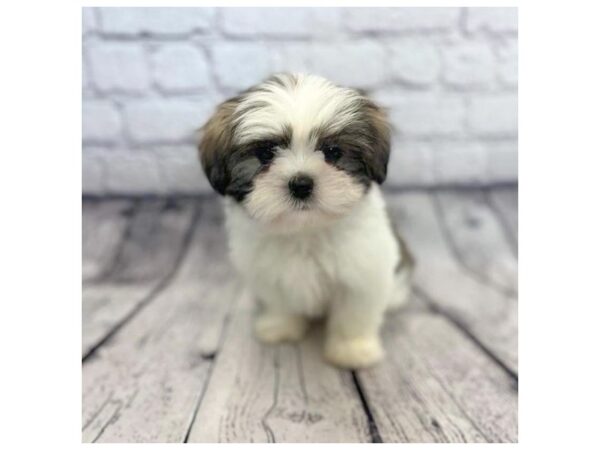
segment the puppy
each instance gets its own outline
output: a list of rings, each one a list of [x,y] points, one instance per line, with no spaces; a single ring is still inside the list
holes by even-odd
[[[356,368],[368,366],[382,359],[383,351],[379,334],[385,311],[404,302],[410,294],[409,282],[412,265],[410,256],[390,221],[379,186],[385,179],[390,150],[390,130],[384,111],[357,90],[340,87],[318,76],[301,74],[278,74],[219,105],[215,113],[202,128],[199,149],[202,166],[212,187],[225,198],[226,225],[232,262],[263,307],[255,322],[256,335],[264,342],[298,341],[305,333],[310,319],[326,317],[325,358],[340,367]]]

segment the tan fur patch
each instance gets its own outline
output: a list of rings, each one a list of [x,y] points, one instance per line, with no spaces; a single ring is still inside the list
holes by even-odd
[[[235,97],[220,104],[214,114],[200,130],[200,141],[198,146],[200,161],[209,181],[215,190],[222,193],[225,187],[227,174],[225,168],[227,156],[227,151],[231,148],[233,135],[233,116],[236,108],[240,101],[240,97]]]

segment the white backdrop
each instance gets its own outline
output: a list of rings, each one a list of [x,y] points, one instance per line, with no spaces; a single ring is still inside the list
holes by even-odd
[[[517,8],[83,8],[83,190],[85,194],[196,193],[209,189],[198,164],[192,136],[194,129],[201,125],[218,102],[277,71],[303,71],[321,74],[341,84],[364,88],[378,101],[389,108],[395,131],[388,186],[427,186],[441,184],[490,184],[517,181]]]

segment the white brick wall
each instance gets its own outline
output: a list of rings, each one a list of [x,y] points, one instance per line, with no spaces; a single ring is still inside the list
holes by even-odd
[[[146,54],[143,47],[137,43],[103,42],[95,45],[90,45],[88,56],[94,85],[100,93],[105,94],[117,93],[142,94],[149,90],[151,81]]]
[[[427,87],[435,83],[439,77],[442,65],[439,51],[436,45],[421,38],[405,40],[390,47],[390,53],[389,64],[390,62],[393,80],[417,87],[420,86]]]
[[[113,106],[111,102],[106,100],[93,100],[91,99],[83,103],[82,113],[84,118],[82,125],[82,134],[84,142],[93,143],[114,143],[118,141],[121,135],[120,117],[117,110]]]
[[[239,90],[245,89],[255,83],[255,80],[259,80],[268,76],[270,72],[270,61],[271,57],[269,49],[263,44],[252,42],[242,42],[223,42],[215,44],[211,49],[211,53],[213,58],[213,65],[218,85],[224,88],[229,88]]]
[[[130,140],[134,143],[150,146],[154,143],[161,144],[193,142],[194,132],[199,126],[199,121],[209,115],[212,105],[205,100],[199,100],[195,102],[185,99],[170,99],[152,98],[154,99],[134,100],[127,103],[124,108],[123,114]]]
[[[130,8],[110,7],[112,8],[98,8],[96,12],[103,34],[108,36],[112,35],[129,36],[180,36],[184,37],[195,31],[205,31],[211,29],[214,23],[215,9],[211,8]]]
[[[210,66],[203,51],[192,45],[187,43],[178,43],[174,44],[166,44],[162,46],[151,56],[153,78],[156,85],[160,90],[166,93],[171,93],[197,91],[206,88],[210,85]]]
[[[88,194],[125,193],[195,193],[209,191],[198,164],[193,142],[194,131],[206,120],[217,103],[276,71],[304,71],[321,74],[343,84],[363,88],[389,109],[394,129],[394,145],[387,183],[391,186],[405,186],[445,184],[483,184],[517,181],[517,139],[518,40],[517,9],[513,8],[91,8],[82,9],[83,50],[82,85],[83,104],[83,191]]]
[[[372,32],[377,33],[414,31],[421,32],[437,31],[439,30],[446,31],[456,29],[461,11],[457,8],[348,8],[344,13],[346,22],[350,30],[356,32]]]

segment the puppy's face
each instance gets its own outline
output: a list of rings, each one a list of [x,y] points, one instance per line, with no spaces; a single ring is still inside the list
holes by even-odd
[[[290,231],[322,224],[345,215],[367,192],[372,182],[382,183],[385,179],[390,147],[389,140],[389,128],[384,113],[373,103],[356,90],[341,88],[316,75],[275,75],[263,83],[221,104],[215,113],[202,129],[202,136],[199,147],[202,165],[213,188],[221,194],[232,198],[242,206],[250,216],[266,226]]]

